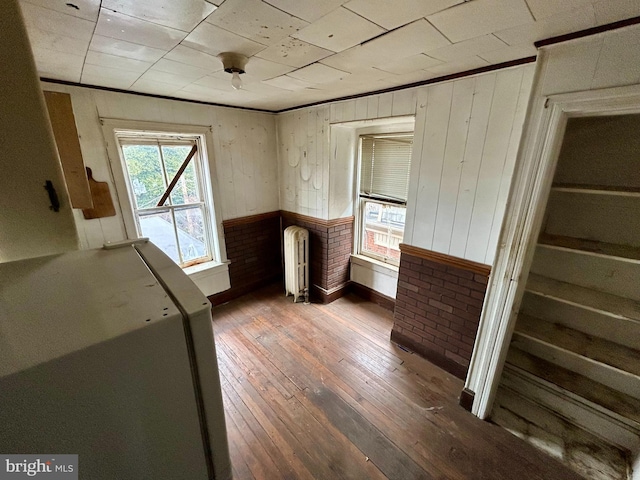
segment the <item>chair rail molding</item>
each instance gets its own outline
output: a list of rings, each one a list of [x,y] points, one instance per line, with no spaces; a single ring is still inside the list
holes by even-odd
[[[546,67],[544,48],[540,52],[540,66],[534,79],[534,87],[524,128],[525,135],[520,146],[495,262],[492,270],[475,344],[464,388],[475,393],[472,409],[472,413],[484,420],[490,415],[515,323],[517,313],[533,257],[536,239],[540,231],[557,161],[563,141],[564,133],[568,119],[572,117],[586,117],[640,113],[640,85],[635,85],[546,96],[541,95],[541,83]]]

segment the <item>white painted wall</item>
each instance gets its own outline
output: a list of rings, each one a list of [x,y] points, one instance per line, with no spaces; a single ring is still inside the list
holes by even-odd
[[[28,39],[17,2],[11,0],[3,5],[3,13],[0,19],[0,37],[5,48],[0,49],[0,63],[4,77],[0,83],[0,145],[2,153],[0,157],[0,209],[0,262],[53,254],[78,249],[78,241],[65,184],[43,99]],[[49,210],[50,202],[44,187],[46,180],[52,181],[61,204],[60,212]]]
[[[282,209],[325,219],[338,218],[354,214],[355,143],[342,129],[351,122],[358,124],[365,120],[415,115],[415,136],[404,243],[491,265],[494,258],[533,77],[534,65],[530,64],[452,81],[297,110],[278,115],[278,153],[280,177],[280,204]],[[351,279],[362,278],[358,272]]]
[[[274,115],[170,100],[165,100],[121,93],[102,91],[78,87],[44,83],[43,89],[70,93],[85,165],[92,168],[94,179],[108,182],[118,215],[99,219],[85,220],[80,210],[73,210],[82,248],[100,248],[103,243],[122,240],[126,235],[119,201],[128,201],[124,191],[120,199],[115,189],[100,118],[110,118],[184,125],[212,126],[213,152],[209,152],[210,170],[212,174],[212,183],[218,189],[214,193],[215,200],[219,205],[222,217],[219,221],[278,210],[278,176],[276,158],[276,132]],[[208,273],[201,271],[191,276],[208,296],[226,289],[229,283],[226,267]],[[222,261],[227,260],[222,244]],[[117,158],[111,161],[121,161]]]

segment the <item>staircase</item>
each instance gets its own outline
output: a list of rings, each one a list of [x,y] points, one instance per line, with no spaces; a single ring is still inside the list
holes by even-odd
[[[640,479],[640,190],[635,179],[615,175],[615,161],[611,167],[614,171],[604,173],[604,185],[589,183],[569,183],[577,176],[583,182],[591,165],[567,165],[568,160],[561,154],[553,188],[548,201],[543,229],[539,237],[492,415],[493,421],[568,464],[588,478],[599,479]]]

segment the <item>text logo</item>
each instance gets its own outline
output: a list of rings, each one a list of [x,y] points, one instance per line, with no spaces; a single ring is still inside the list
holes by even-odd
[[[61,455],[52,454],[40,455],[22,455],[18,454],[6,455],[0,454],[0,480],[34,479],[51,480],[78,480],[78,455],[71,455],[67,454]]]

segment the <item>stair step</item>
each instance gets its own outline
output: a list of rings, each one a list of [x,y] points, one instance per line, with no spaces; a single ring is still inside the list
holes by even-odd
[[[628,395],[640,398],[640,352],[560,325],[551,323],[541,319],[519,314],[512,342],[517,348],[573,371]]]
[[[557,280],[573,284],[586,288],[634,300],[640,301],[640,260],[607,256],[589,252],[550,245],[538,244],[535,253],[530,272]]]
[[[640,196],[602,195],[591,195],[579,190],[567,191],[552,190],[546,207],[544,231],[547,233],[578,238],[585,238],[613,244],[632,245],[640,248]]]
[[[534,337],[562,348],[630,373],[640,377],[640,351],[613,343],[598,337],[592,336],[568,327],[526,315],[520,315],[516,327],[517,331]]]
[[[539,236],[538,243],[546,245],[559,247],[593,253],[607,256],[637,260],[640,260],[640,247],[636,247],[603,242],[592,240],[559,235],[555,235],[547,233],[543,233]]]
[[[634,300],[560,281],[532,273],[528,277],[526,291],[539,295],[552,298],[558,301],[619,318],[639,322],[636,326],[640,328],[640,302]],[[640,339],[636,345],[640,345]]]
[[[514,389],[522,386],[511,382],[510,371],[505,371],[503,381],[498,389],[492,413],[491,420],[529,443],[553,456],[587,478],[594,480],[627,480],[630,461],[628,450],[611,444],[605,439],[582,428],[567,420],[560,415],[539,404],[531,394],[533,385],[523,392]]]
[[[629,396],[574,372],[513,347],[508,350],[507,363],[515,366],[531,374],[570,392],[619,416],[619,420],[627,423],[634,428],[640,430],[640,399]]]

